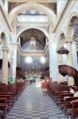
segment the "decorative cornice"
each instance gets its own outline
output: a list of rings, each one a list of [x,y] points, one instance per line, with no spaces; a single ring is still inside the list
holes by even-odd
[[[2,47],[2,51],[4,51],[9,52],[9,51],[8,47]]]

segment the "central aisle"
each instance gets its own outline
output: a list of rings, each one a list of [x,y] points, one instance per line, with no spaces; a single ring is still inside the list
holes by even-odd
[[[43,95],[41,88],[37,86],[37,85],[33,83],[33,84],[27,86],[23,92],[19,97],[18,99],[9,113],[6,118],[7,119],[67,119],[64,115],[63,113],[56,105],[48,95],[44,96]]]

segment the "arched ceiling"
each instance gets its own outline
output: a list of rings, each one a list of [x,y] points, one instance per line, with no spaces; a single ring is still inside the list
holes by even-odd
[[[70,24],[68,25],[74,25],[74,23],[77,18],[77,16],[73,16],[70,21]]]
[[[23,47],[25,43],[26,44],[28,45],[31,40],[32,36],[34,39],[35,37],[37,50],[43,50],[46,44],[46,37],[42,31],[35,29],[29,29],[27,30],[22,33],[21,33],[19,37],[20,37],[21,45],[21,47]]]
[[[12,3],[12,0],[10,1],[9,2],[8,6],[9,12],[14,8],[22,4],[23,2],[18,1],[18,2],[13,1]],[[57,10],[56,9],[56,1],[54,0],[54,2],[50,3],[52,2],[48,3],[44,3],[46,2],[40,3],[43,4],[49,8],[54,11],[55,14]]]
[[[14,19],[15,19],[17,15],[24,12],[28,12],[28,10],[31,14],[32,10],[34,10],[36,14],[36,11],[39,15],[40,13],[41,12],[47,16],[48,16],[49,19],[51,23],[52,27],[53,25],[52,29],[55,25],[57,20],[56,17],[55,13],[53,12],[54,11],[49,8],[41,4],[37,3],[34,3],[30,2],[32,3],[27,3],[20,5],[16,7],[12,10],[11,11],[9,14],[10,21],[11,25]],[[39,11],[40,11],[40,12],[39,13]]]

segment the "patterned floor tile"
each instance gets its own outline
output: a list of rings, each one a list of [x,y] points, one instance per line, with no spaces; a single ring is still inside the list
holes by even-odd
[[[36,87],[36,84],[31,84],[33,85],[28,85],[21,95],[19,97],[15,104],[11,110],[8,114],[5,119],[60,119],[58,118],[62,119],[66,119],[68,118],[64,116],[64,114],[60,109],[48,95],[44,96],[40,87]]]

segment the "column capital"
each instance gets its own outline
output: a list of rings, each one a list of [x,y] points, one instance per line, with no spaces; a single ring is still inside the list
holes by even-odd
[[[19,47],[18,46],[18,43],[13,43],[11,46],[15,48]]]
[[[66,38],[65,36],[65,42],[68,42],[66,41],[71,42],[72,41],[72,37],[71,36],[67,36]]]
[[[65,41],[66,44],[72,44],[72,41]]]
[[[6,51],[9,52],[9,51],[8,47],[2,47],[2,51]]]

